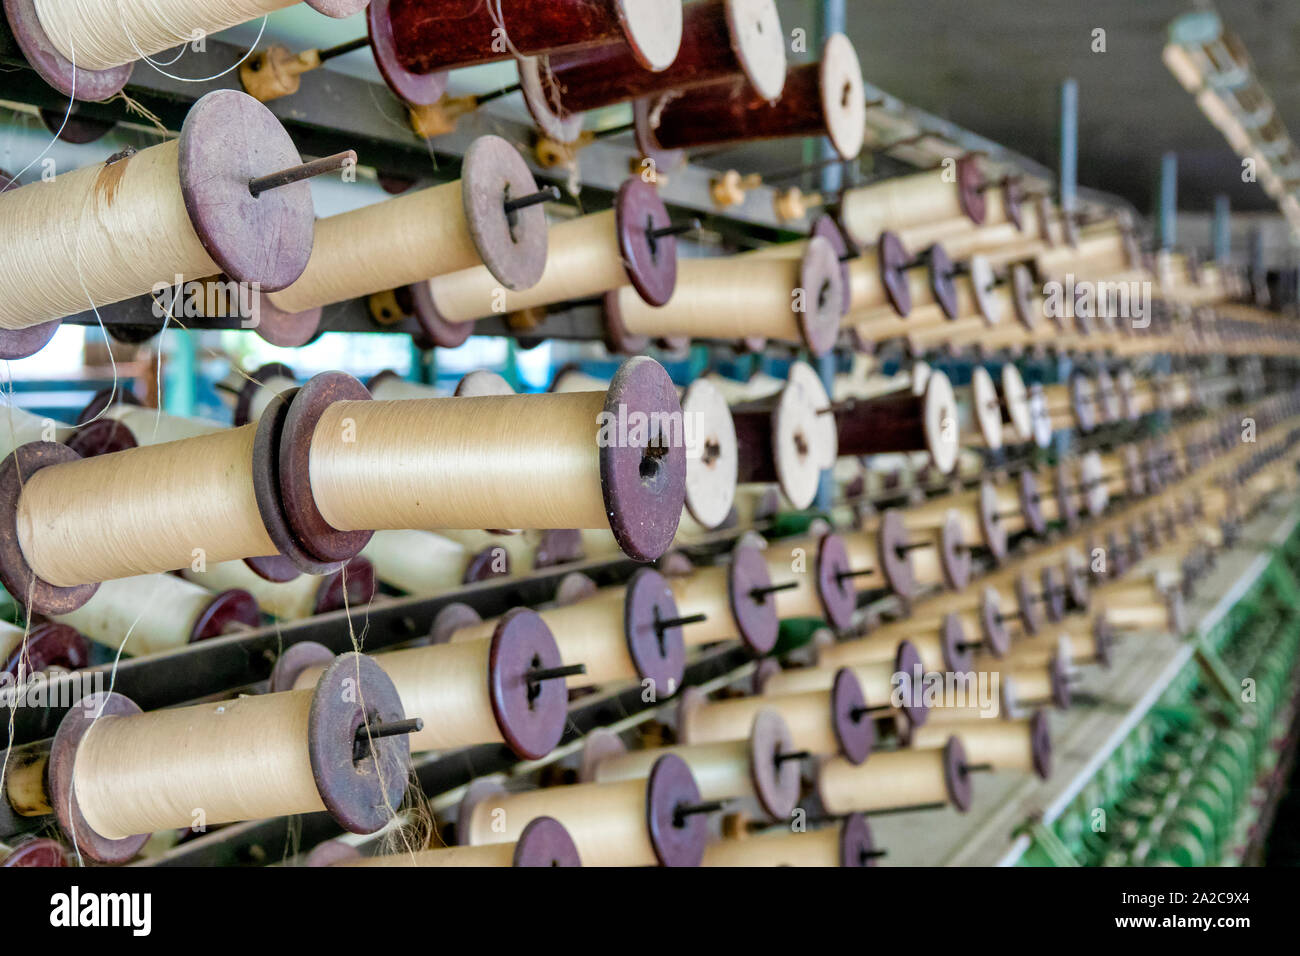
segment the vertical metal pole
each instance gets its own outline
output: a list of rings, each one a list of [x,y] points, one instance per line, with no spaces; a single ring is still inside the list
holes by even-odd
[[[818,28],[818,44],[823,43],[827,37],[846,30],[846,0],[821,0]],[[843,168],[837,164],[823,166],[820,177],[820,189],[823,195],[828,197],[842,187]],[[820,510],[828,512],[832,505],[834,496],[834,484],[832,470],[823,471],[815,505]],[[833,351],[817,360],[817,371],[829,396],[833,392],[836,363]],[[820,158],[831,159],[837,155],[829,139],[823,138],[820,143]]]
[[[1230,200],[1227,195],[1218,195],[1215,200],[1212,234],[1213,257],[1218,263],[1225,264],[1231,260],[1231,239]]]
[[[1167,152],[1162,156],[1158,201],[1158,236],[1160,248],[1168,250],[1173,248],[1176,244],[1177,196],[1178,160],[1176,152]]]
[[[1076,207],[1077,185],[1078,113],[1078,87],[1076,79],[1068,78],[1062,82],[1060,90],[1060,146],[1059,169],[1059,193],[1062,210],[1067,213],[1073,212]]]

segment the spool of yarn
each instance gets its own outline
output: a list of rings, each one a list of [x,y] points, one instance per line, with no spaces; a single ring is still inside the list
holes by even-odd
[[[696,647],[739,638],[751,653],[760,657],[770,653],[777,640],[779,623],[777,610],[778,600],[770,590],[772,582],[763,552],[753,545],[742,541],[733,551],[730,561],[723,565],[695,568],[687,576],[670,576],[668,580],[680,617],[698,618],[702,614],[704,619],[682,630],[687,647]]]
[[[856,569],[851,567],[843,541],[837,534],[824,534],[818,537],[773,541],[763,553],[768,575],[773,587],[785,585],[786,589],[776,592],[776,610],[781,619],[802,618],[816,618],[824,620],[839,631],[851,626],[857,603]]]
[[[895,689],[901,691],[902,711],[912,725],[924,723],[927,708],[918,689],[907,693],[924,673],[919,653],[908,640],[898,645],[894,660],[880,663],[853,665],[848,668],[858,682],[867,706],[874,709],[892,706],[895,702]],[[816,666],[784,669],[766,676],[762,684],[761,694],[781,696],[833,688],[841,668]]]
[[[638,140],[644,151],[678,150],[735,142],[799,136],[828,136],[837,152],[845,161],[857,157],[862,148],[866,122],[866,104],[860,64],[852,43],[842,34],[833,34],[825,43],[819,63],[793,67],[787,72],[781,97],[773,104],[743,77],[685,91],[672,91],[650,101],[638,118]]]
[[[626,285],[605,297],[605,322],[628,334],[663,338],[677,336],[726,340],[760,338],[806,346],[814,355],[823,355],[834,346],[845,305],[842,270],[831,244],[819,236],[809,240],[801,259],[763,259],[747,256],[692,258],[679,260],[677,285],[671,299],[662,305],[648,304],[635,288]]]
[[[939,168],[907,176],[892,178],[845,191],[841,204],[842,222],[850,237],[861,245],[872,244],[883,231],[900,232],[919,225],[948,222],[964,218],[977,225],[984,222],[987,209],[983,174],[976,154],[966,154],[956,160],[955,167],[947,163]]]
[[[386,584],[412,595],[425,596],[442,593],[476,581],[500,575],[508,575],[514,563],[509,553],[503,548],[495,550],[493,546],[475,553],[461,542],[446,536],[418,530],[407,531],[385,530],[374,534],[360,554],[373,565],[377,577]],[[503,540],[514,536],[501,536]]]
[[[839,453],[843,455],[863,455],[907,451],[927,451],[933,466],[942,473],[951,472],[955,466],[960,445],[956,398],[946,375],[935,370],[928,378],[924,394],[917,397],[909,391],[864,401],[852,399],[835,404],[834,419],[837,430]]]
[[[236,589],[250,594],[262,612],[283,621],[301,620],[317,615],[344,609],[362,609],[374,598],[376,574],[371,562],[362,556],[351,560],[343,569],[324,575],[299,575],[287,582],[270,581],[255,573],[243,562],[223,562],[198,571],[189,568],[182,571],[182,577],[213,593]]]
[[[122,647],[128,655],[141,656],[174,650],[187,644],[259,626],[261,621],[257,602],[248,591],[237,589],[222,590],[214,595],[209,589],[171,575],[151,574],[117,579],[103,583],[85,604],[67,614],[53,616],[55,620],[75,629],[93,641],[114,648]]]
[[[611,528],[626,554],[640,560],[655,560],[670,545],[684,500],[685,452],[677,394],[661,365],[640,356],[621,365],[607,393],[520,395],[393,401],[336,400],[338,375],[317,376],[294,399],[281,443],[302,449],[302,459],[281,468],[282,488],[296,535],[321,556],[346,557],[362,529],[448,528]],[[364,392],[354,380],[348,390],[359,398]],[[522,472],[530,476],[523,487],[515,479]]]
[[[407,784],[409,747],[403,735],[381,733],[404,718],[396,692],[376,664],[359,654],[340,656],[315,688],[143,713],[128,699],[116,693],[93,693],[65,715],[53,742],[48,771],[51,802],[63,832],[74,836],[81,853],[95,861],[112,862],[131,857],[155,831],[328,810],[340,825],[354,832],[374,832],[391,821]]]
[[[0,672],[25,682],[31,675],[53,670],[74,671],[89,665],[89,646],[86,638],[68,626],[50,622],[30,625],[27,629],[0,621]]]
[[[128,80],[136,59],[145,59],[172,48],[294,5],[294,0],[240,0],[234,3],[185,3],[174,0],[158,2],[92,0],[72,5],[51,0],[25,0],[8,11],[13,34],[28,61],[48,83],[64,94],[88,101],[106,100],[118,93]],[[364,0],[307,0],[311,7],[332,17],[347,17],[364,8]]]
[[[993,666],[994,662],[976,659],[977,670],[983,669],[1000,672],[1002,682],[1009,683],[1014,690],[1014,701],[1017,709],[1051,705],[1063,710],[1069,708],[1071,702],[1070,675],[1070,663],[1067,652],[1063,647],[1061,652],[1053,655],[1045,662],[1023,662],[1009,661],[1006,666]]]
[[[852,666],[862,664],[892,664],[896,659],[899,647],[905,640],[918,651],[924,672],[957,673],[969,671],[972,665],[972,649],[982,636],[977,632],[967,635],[962,617],[956,613],[946,614],[937,628],[930,622],[918,627],[909,618],[874,630],[863,637],[836,643],[820,649],[816,661],[818,668]]]
[[[698,866],[707,839],[708,827],[700,794],[689,768],[679,756],[664,755],[646,778],[605,784],[591,782],[511,793],[487,786],[471,789],[461,804],[457,829],[461,842],[470,846],[516,842],[529,821],[541,816],[552,816],[568,830],[583,862],[586,866]]]
[[[520,82],[526,105],[544,135],[560,142],[573,142],[582,131],[583,112],[660,93],[692,88],[741,76],[767,101],[779,99],[785,80],[786,58],[782,28],[774,0],[711,0],[687,5],[682,11],[681,46],[671,64],[657,72],[646,68],[638,49],[626,40],[555,52],[543,58],[530,56],[519,61]]]
[[[217,422],[162,413],[159,409],[147,408],[129,404],[113,404],[105,408],[103,415],[118,422],[129,430],[137,445],[154,445],[186,438],[195,437],[225,430],[227,426]]]
[[[234,370],[220,387],[226,393],[234,396],[233,421],[236,426],[258,422],[271,403],[287,401],[300,384],[292,370],[280,363],[269,363],[245,375]]]
[[[502,290],[500,281],[485,267],[475,267],[436,276],[425,283],[431,312],[445,322],[464,323],[495,314],[539,308],[571,300],[597,297],[630,283],[646,301],[659,306],[671,299],[677,276],[676,231],[654,186],[635,177],[621,185],[613,209],[565,221],[551,228],[545,268],[539,280],[524,291]]]
[[[286,132],[266,107],[241,92],[219,89],[198,99],[187,115],[179,138],[58,176],[52,183],[33,184],[0,194],[0,233],[6,236],[9,266],[0,285],[0,329],[21,330],[55,321],[64,316],[147,293],[159,282],[199,279],[224,272],[230,279],[272,290],[285,287],[303,271],[311,247],[314,213],[300,158]],[[281,174],[286,184],[254,194],[252,186],[267,174]]]
[[[967,642],[982,641],[986,650],[999,658],[1006,654],[1011,645],[1011,634],[1007,626],[1013,615],[1001,611],[1004,603],[996,587],[985,586],[923,603],[908,620],[914,627],[924,631],[943,627],[946,619],[951,615],[956,615]]]
[[[308,856],[309,865],[368,867],[576,867],[582,865],[577,849],[567,831],[558,821],[548,817],[538,817],[528,823],[517,842],[466,847],[442,847],[365,857],[354,848],[339,841],[321,845]]]
[[[823,806],[830,814],[868,813],[950,805],[962,812],[969,810],[971,798],[970,768],[964,748],[958,739],[952,738],[940,749],[903,749],[873,754],[872,759],[858,766],[837,756],[821,764],[817,780],[817,792]]]
[[[508,745],[522,760],[542,759],[559,743],[568,718],[564,676],[546,673],[562,667],[560,648],[541,617],[534,611],[517,607],[497,621],[489,637],[423,646],[377,654],[373,658],[394,684],[406,715],[423,720],[423,728],[409,735],[411,751],[445,750],[492,743]],[[328,669],[332,656],[321,644],[294,644],[278,664],[272,682],[272,690],[313,688]]]
[[[1027,718],[1014,720],[986,720],[964,723],[960,727],[928,726],[917,729],[911,745],[918,750],[943,749],[951,735],[960,740],[969,761],[974,764],[991,766],[995,770],[1012,770],[1036,774],[1043,780],[1051,776],[1051,736],[1046,714],[1040,711]]]
[[[865,818],[859,814],[848,815],[838,826],[828,826],[809,831],[795,832],[785,829],[738,839],[728,839],[712,843],[706,848],[701,865],[707,867],[763,867],[782,866],[805,867],[873,867],[881,851],[876,850]]]
[[[680,613],[667,580],[651,568],[641,568],[632,577],[625,588],[608,588],[575,603],[542,608],[538,613],[555,638],[564,666],[585,665],[585,673],[568,678],[571,688],[634,681],[650,684],[656,694],[666,698],[681,689],[686,655]],[[498,624],[492,620],[460,626],[450,637],[453,642],[479,640],[494,632]]]
[[[756,800],[763,813],[773,820],[784,820],[793,812],[800,794],[800,753],[793,742],[791,732],[778,712],[767,708],[757,714],[745,739],[740,740],[658,747],[629,751],[612,732],[598,730],[587,737],[588,759],[584,760],[585,779],[604,784],[647,778],[659,759],[666,754],[676,755],[686,762],[696,780],[702,800]]]
[[[895,339],[919,328],[956,321],[964,308],[970,314],[974,303],[968,286],[963,295],[957,284],[958,270],[940,244],[932,245],[916,256],[904,258],[902,243],[889,244],[892,233],[885,233],[881,241],[882,266],[892,289],[888,303],[877,302],[852,311],[844,320],[859,341],[873,343]],[[886,251],[891,250],[889,261],[885,262]],[[900,307],[905,300],[906,308]]]
[[[836,675],[830,688],[787,694],[772,693],[710,701],[696,688],[686,688],[680,697],[677,713],[678,740],[691,745],[745,740],[749,738],[756,719],[761,712],[770,709],[780,714],[790,732],[793,749],[821,756],[840,754],[855,764],[867,760],[875,743],[875,731],[860,684],[851,669],[842,668]]]
[[[547,259],[547,220],[541,204],[518,205],[544,196],[516,148],[499,136],[478,137],[465,152],[460,180],[403,194],[359,209],[318,220],[310,259],[302,275],[287,288],[263,296],[263,307],[275,318],[310,313],[317,324],[323,306],[410,285],[423,284],[433,277],[478,267],[486,270],[496,285],[511,290],[529,289],[541,278]],[[424,326],[433,326],[424,288],[413,289],[414,313]]]

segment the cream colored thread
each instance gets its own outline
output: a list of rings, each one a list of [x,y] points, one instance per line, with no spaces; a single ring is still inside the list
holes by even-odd
[[[64,173],[51,183],[34,183],[0,196],[0,233],[6,237],[6,268],[0,272],[0,329],[22,329],[86,309],[150,292],[157,281],[180,275],[188,279],[213,275],[221,271],[205,251],[192,226],[181,195],[177,167],[178,142],[173,139],[107,165],[99,165]]]
[[[17,520],[19,544],[38,577],[58,586],[72,586],[191,566],[197,548],[208,563],[279,552],[262,524],[253,487],[252,463],[255,426],[246,426],[201,437],[49,466],[27,479],[19,500]]]
[[[460,181],[421,190],[317,221],[312,253],[304,273],[288,288],[270,295],[271,304],[284,311],[294,313],[399,287],[447,273],[474,268],[482,262],[470,234],[463,203]]]
[[[598,458],[598,419],[606,398],[601,392],[563,395],[497,396],[385,402],[338,401],[326,409],[316,427],[310,449],[310,481],[315,502],[326,521],[338,530],[474,528],[593,528],[607,526]]]
[[[136,639],[130,648],[130,653],[137,656],[179,648],[189,643],[195,623],[212,602],[213,596],[209,591],[195,584],[170,575],[151,574],[104,582],[86,604],[71,613],[53,617],[99,643],[117,647],[124,633],[132,629]]]
[[[314,615],[319,591],[327,578],[308,574],[301,574],[287,582],[269,581],[256,574],[242,561],[227,561],[209,565],[205,571],[182,569],[182,577],[211,593],[234,589],[242,589],[253,595],[262,611],[281,620],[300,620]]]
[[[541,280],[529,290],[509,293],[484,265],[436,277],[430,281],[430,290],[439,313],[450,322],[470,321],[500,312],[512,312],[580,298],[588,298],[625,285],[628,280],[617,242],[614,210],[557,223],[550,229],[548,258]]]
[[[852,812],[865,812],[950,802],[945,777],[944,750],[903,750],[875,753],[862,765],[853,765],[842,757],[833,757],[822,766],[818,787],[826,809],[836,816]]]
[[[308,756],[308,719],[314,692],[293,691],[127,716],[99,716],[81,742],[73,772],[73,786],[85,820],[95,832],[110,839],[195,825],[195,811],[202,810],[206,825],[324,810]]]
[[[297,0],[222,0],[206,3],[189,0],[34,0],[37,16],[57,51],[69,60],[73,59],[72,41],[75,37],[78,67],[93,70],[110,69],[252,20],[292,5]]]

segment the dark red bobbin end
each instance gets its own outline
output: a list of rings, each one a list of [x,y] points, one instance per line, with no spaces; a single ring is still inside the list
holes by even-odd
[[[957,320],[959,313],[959,304],[955,278],[956,268],[946,252],[937,242],[927,250],[930,287],[936,302],[948,320]]]
[[[1060,569],[1054,566],[1043,567],[1040,576],[1040,584],[1042,588],[1043,604],[1048,620],[1052,622],[1060,622],[1065,617],[1068,592],[1063,574]]]
[[[945,669],[953,673],[966,673],[972,670],[974,663],[974,655],[959,615],[955,613],[946,614],[940,626],[939,635]]]
[[[83,856],[97,863],[121,864],[135,857],[152,834],[138,834],[115,840],[105,838],[94,831],[82,815],[73,784],[73,774],[78,748],[84,736],[99,716],[127,716],[143,712],[131,699],[117,693],[97,692],[83,698],[65,714],[53,739],[46,773],[50,801],[61,830],[70,841],[74,841]]]
[[[197,618],[191,630],[190,643],[195,643],[235,632],[242,629],[258,627],[261,623],[261,615],[257,601],[249,592],[241,589],[231,589],[216,594]]]
[[[823,535],[818,541],[817,568],[817,594],[828,623],[837,630],[844,630],[851,626],[857,605],[857,591],[851,574],[856,570],[852,567],[842,536],[832,533]]]
[[[446,90],[448,74],[445,70],[422,74],[412,72],[402,67],[397,56],[395,39],[389,12],[392,0],[370,0],[366,10],[367,26],[374,59],[382,77],[393,92],[404,101],[416,105],[432,105],[442,97]]]
[[[909,641],[902,641],[897,649],[895,659],[895,675],[906,675],[906,686],[909,690],[908,698],[904,704],[902,711],[911,727],[918,727],[924,724],[928,716],[928,706],[924,701],[923,689],[919,684],[924,678],[926,673],[919,653],[914,644]]]
[[[562,667],[564,663],[551,631],[537,612],[523,608],[516,608],[508,612],[497,625],[491,639],[488,680],[489,690],[494,716],[504,739],[517,756],[526,760],[537,760],[547,755],[558,745],[566,725],[568,696],[564,680],[534,682],[529,679],[529,672],[536,670]]]
[[[489,545],[471,556],[467,563],[461,579],[461,584],[470,584],[500,577],[508,577],[511,573],[511,560],[508,552],[499,546]]]
[[[771,586],[771,579],[766,562],[760,549],[752,544],[743,542],[734,549],[727,577],[728,601],[731,612],[745,646],[754,656],[761,657],[767,655],[775,646],[779,630],[779,620],[773,594],[754,595],[754,591],[763,591]]]
[[[324,645],[311,641],[301,641],[287,647],[280,655],[272,670],[268,688],[271,693],[285,692],[293,689],[299,677],[304,671],[315,668],[327,668],[338,656]]]
[[[40,351],[50,340],[61,325],[61,318],[22,329],[8,329],[0,330],[0,360],[16,360],[26,358]]]
[[[1070,682],[1070,666],[1068,658],[1061,654],[1054,654],[1048,665],[1048,673],[1051,692],[1051,699],[1055,706],[1062,710],[1066,710],[1071,706],[1072,694]]]
[[[609,423],[629,422],[626,436],[619,436],[622,426],[600,430],[608,437],[613,433],[615,441],[603,441],[598,453],[604,502],[611,529],[623,552],[637,561],[654,561],[671,546],[685,501],[686,452],[683,430],[672,425],[681,421],[681,409],[676,389],[664,368],[650,358],[636,357],[624,363],[616,372],[607,393],[603,413]],[[638,430],[646,437],[640,442],[616,439],[620,437],[632,438]],[[633,429],[634,419],[642,419],[643,429]]]
[[[891,508],[882,515],[877,533],[877,545],[878,557],[886,579],[894,593],[905,600],[914,597],[916,590],[916,582],[909,551],[905,549],[909,543],[909,535],[900,511]]]
[[[301,165],[302,159],[285,129],[267,107],[249,95],[233,90],[218,90],[205,94],[190,109],[180,131],[178,164],[181,192],[192,226],[207,252],[226,275],[237,282],[256,283],[264,293],[290,286],[305,270],[313,244],[315,217],[309,182],[299,181],[254,195],[248,186],[253,179]]]
[[[58,841],[46,838],[27,838],[18,843],[0,863],[0,867],[65,867],[70,865],[63,847]]]
[[[999,595],[996,589],[990,587],[985,589],[981,598],[980,617],[982,635],[989,651],[1000,658],[1007,654],[1011,646],[1011,636],[1003,617]]]
[[[23,485],[44,467],[79,460],[80,456],[66,445],[47,442],[33,442],[22,445],[0,462],[0,582],[13,598],[30,611],[50,616],[66,614],[83,606],[97,590],[98,583],[66,587],[58,587],[42,580],[34,573],[20,547],[17,524],[17,511]]]
[[[483,619],[477,611],[465,604],[458,602],[454,602],[443,607],[435,616],[427,640],[431,644],[440,644],[449,642],[457,631],[482,623]]]
[[[839,266],[842,287],[844,291],[842,305],[843,310],[847,312],[849,305],[848,292],[851,280],[850,275],[849,260],[851,256],[859,254],[860,250],[851,246],[844,232],[833,215],[824,212],[815,219],[808,238],[820,238],[829,243]]]
[[[963,213],[977,226],[982,225],[986,217],[987,207],[985,196],[986,179],[980,167],[981,157],[977,154],[969,153],[956,160],[956,177],[960,203]]]
[[[891,305],[900,317],[906,317],[911,311],[911,294],[907,273],[913,259],[898,235],[890,230],[881,233],[876,249],[878,265],[882,282]]]
[[[1045,712],[1037,710],[1030,719],[1030,735],[1032,762],[1035,771],[1040,778],[1044,780],[1050,778],[1052,763],[1052,751],[1049,721]]]
[[[551,529],[540,532],[534,552],[534,569],[542,569],[558,565],[578,562],[586,559],[581,533],[575,529]]]
[[[629,281],[646,302],[653,306],[662,306],[670,300],[676,287],[677,273],[677,241],[675,236],[655,237],[653,232],[674,225],[655,186],[639,177],[631,177],[622,184],[615,199],[616,231],[620,253]]]
[[[396,722],[406,719],[400,698],[390,678],[371,657],[350,652],[339,656],[325,671],[316,686],[309,713],[308,732],[308,751],[315,781],[323,803],[339,824],[353,833],[374,833],[393,818],[408,784],[409,738],[403,734],[370,739],[367,755],[358,761],[355,757],[357,730],[367,723]]]
[[[865,711],[867,706],[860,682],[850,667],[843,667],[836,672],[831,691],[831,718],[835,736],[840,752],[847,760],[856,765],[864,763],[870,755],[876,742],[875,723]]]
[[[793,737],[784,719],[775,709],[764,709],[757,714],[751,729],[749,748],[751,782],[760,806],[770,818],[777,821],[789,818],[797,804],[801,788],[801,774],[798,760],[780,759],[795,752]]]
[[[315,340],[322,333],[321,322],[323,307],[315,307],[294,313],[287,312],[274,305],[266,291],[259,291],[257,299],[257,322],[252,328],[264,341],[279,347],[301,347]]]
[[[799,288],[804,290],[804,309],[796,315],[803,344],[816,356],[825,355],[833,348],[838,337],[841,320],[847,309],[848,301],[848,290],[842,277],[844,268],[831,244],[821,236],[814,236],[809,242],[800,263]]]
[[[512,863],[514,867],[580,867],[582,863],[577,847],[568,831],[558,820],[546,816],[533,819],[523,829],[516,844]]]
[[[939,536],[939,550],[941,567],[946,585],[950,590],[962,590],[969,582],[973,565],[972,549],[965,541],[964,529],[960,518],[956,513],[947,515]]]
[[[56,667],[71,671],[78,670],[89,665],[90,645],[87,639],[77,631],[64,624],[49,622],[32,626],[26,635],[25,644],[15,649],[4,663],[3,672],[16,677],[21,664],[24,674],[38,673]]]
[[[325,576],[318,588],[314,609],[315,614],[328,613],[345,609],[362,607],[372,602],[377,590],[377,581],[373,564],[366,558],[358,556],[350,561],[336,573]]]
[[[672,94],[658,94],[637,99],[632,102],[635,144],[643,159],[643,169],[658,172],[668,172],[684,164],[686,160],[686,151],[682,149],[667,149],[660,145],[657,134],[658,117],[661,107],[671,100]]]
[[[544,207],[539,204],[508,213],[505,205],[508,201],[536,194],[540,187],[517,149],[502,137],[486,135],[476,139],[467,150],[462,163],[461,192],[466,223],[478,254],[489,271],[507,290],[531,289],[541,279],[548,257],[548,226]]]
[[[877,860],[873,838],[865,816],[858,812],[845,817],[840,827],[839,858],[841,867],[873,867],[877,865]]]
[[[1032,579],[1027,572],[1022,572],[1016,576],[1014,587],[1020,618],[1027,635],[1035,635],[1041,632],[1045,624],[1045,615],[1040,605],[1041,593],[1035,591]]]
[[[332,527],[321,514],[315,502],[310,482],[310,455],[316,426],[327,409],[339,401],[368,401],[371,395],[358,380],[343,372],[325,372],[315,376],[297,391],[285,412],[279,442],[279,491],[289,529],[298,546],[311,560],[334,570],[337,563],[348,561],[357,555],[371,538],[373,531],[340,531]]]
[[[100,419],[80,427],[65,443],[83,458],[89,458],[137,447],[135,436],[127,426],[113,419]]]
[[[603,323],[602,328],[602,339],[607,351],[615,355],[633,355],[645,352],[648,348],[650,340],[648,335],[634,334],[628,330],[624,321],[620,301],[620,289],[607,291],[602,298]]]
[[[1023,231],[1024,227],[1023,214],[1023,206],[1026,196],[1021,177],[1016,175],[1007,176],[1002,180],[1001,187],[1004,210],[1007,218],[1018,231]]]
[[[363,854],[356,848],[338,839],[326,841],[316,846],[306,855],[303,865],[310,868],[326,867],[361,859]]]
[[[692,867],[700,865],[708,838],[708,822],[704,814],[682,815],[680,811],[700,803],[701,796],[693,774],[684,760],[675,754],[665,754],[653,764],[647,784],[646,809],[649,835],[658,862],[664,867]]]
[[[84,101],[101,101],[109,99],[121,91],[131,75],[134,64],[130,63],[104,70],[92,70],[76,67],[58,51],[41,23],[33,0],[4,0],[3,7],[11,30],[25,59],[48,84],[65,96]]]
[[[949,738],[943,752],[944,774],[945,782],[951,803],[960,812],[967,812],[971,806],[972,796],[971,776],[965,750],[959,739],[954,736]]]
[[[681,688],[684,676],[686,652],[681,626],[662,627],[660,622],[679,618],[679,610],[667,580],[658,572],[648,568],[642,568],[635,573],[626,586],[624,602],[624,624],[627,647],[640,681],[650,681],[655,695],[661,699],[672,696]]]

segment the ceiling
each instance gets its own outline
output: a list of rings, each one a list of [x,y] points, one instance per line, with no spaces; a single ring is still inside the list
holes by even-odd
[[[1166,26],[1175,17],[1197,7],[1189,0],[848,0],[848,31],[858,50],[866,80],[911,104],[962,126],[1051,167],[1057,168],[1059,83],[1073,76],[1079,85],[1079,184],[1122,195],[1144,212],[1152,210],[1161,155],[1170,149],[1179,155],[1179,207],[1187,211],[1209,210],[1217,193],[1229,194],[1234,210],[1269,210],[1272,203],[1257,185],[1242,183],[1240,161],[1161,62]],[[1244,40],[1263,84],[1296,135],[1300,132],[1300,7],[1293,0],[1229,0],[1216,6],[1227,26]],[[785,29],[813,25],[814,0],[780,0]],[[1091,52],[1093,29],[1105,29],[1106,53]]]

